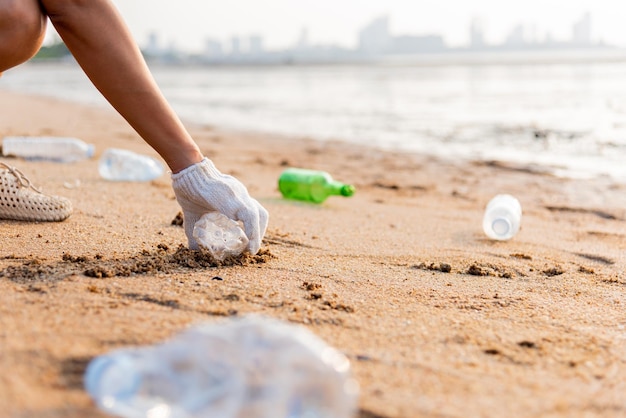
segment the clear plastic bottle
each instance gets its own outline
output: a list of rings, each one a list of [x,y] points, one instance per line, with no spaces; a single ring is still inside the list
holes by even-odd
[[[239,224],[218,212],[210,212],[205,214],[194,224],[193,235],[200,247],[208,251],[216,260],[221,261],[230,256],[239,256],[246,248],[249,241]]]
[[[520,203],[514,196],[507,194],[500,194],[492,198],[488,204],[485,211],[483,221],[483,230],[488,237],[495,240],[507,240],[516,235],[519,230],[521,222],[522,211]]]
[[[316,203],[323,203],[330,195],[339,195],[347,197],[352,196],[355,191],[354,186],[333,180],[329,173],[322,171],[310,170],[298,168],[290,168],[283,171],[279,177],[278,186],[280,191],[284,197]]]
[[[29,136],[9,136],[3,138],[2,145],[2,152],[3,156],[12,156],[19,157],[30,160],[43,160],[67,163],[89,158],[93,156],[95,149],[94,145],[86,143],[79,139],[71,137]]]
[[[349,360],[305,328],[265,317],[254,315],[218,323],[195,326],[163,343],[149,347],[120,349],[92,360],[87,368],[84,381],[88,392],[102,410],[126,418],[164,417],[172,418],[350,418],[354,416],[358,395],[358,385],[351,376]]]
[[[98,167],[100,175],[105,179],[113,181],[135,181],[140,182],[153,180],[161,176],[165,170],[163,164],[156,159],[149,156],[139,154],[125,149],[109,148],[104,152],[100,158]]]

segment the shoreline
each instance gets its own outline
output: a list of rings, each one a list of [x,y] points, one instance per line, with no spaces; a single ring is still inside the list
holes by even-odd
[[[396,106],[387,113],[369,88],[371,79],[384,76],[384,71],[364,70],[353,76],[355,86],[343,89],[340,84],[329,82],[328,77],[349,77],[350,72],[279,70],[240,70],[235,77],[227,71],[217,69],[214,73],[191,69],[184,73],[189,82],[179,82],[179,71],[155,68],[155,75],[184,121],[212,125],[214,129],[235,135],[253,135],[257,132],[288,138],[311,138],[318,141],[342,141],[350,144],[373,146],[382,151],[424,153],[443,159],[461,159],[465,162],[499,160],[530,169],[545,167],[556,175],[582,179],[607,176],[626,183],[626,173],[621,162],[624,156],[622,120],[619,99],[612,100],[615,92],[607,90],[607,83],[620,82],[614,75],[622,67],[601,64],[594,70],[590,62],[586,71],[573,72],[569,64],[552,71],[543,66],[534,70],[521,66],[496,74],[494,83],[506,83],[509,77],[520,78],[521,86],[495,90],[487,83],[491,71],[474,74],[469,67],[449,67],[442,71],[445,75],[431,83],[428,78],[437,76],[438,70],[426,71],[424,79],[414,75],[409,84],[415,91],[388,97]],[[29,64],[25,71],[5,74],[6,86],[36,93],[110,109],[108,105],[74,64],[71,70],[59,65]],[[334,106],[318,94],[308,94],[307,89],[298,85],[336,90],[345,99]],[[218,86],[236,82],[237,77],[259,81],[261,86],[255,90],[253,81],[249,87],[234,88],[232,101]],[[273,100],[264,100],[271,91],[266,87],[282,80],[286,85],[282,91],[284,110]],[[564,78],[563,95],[550,90],[542,100],[541,86],[550,82],[551,77]],[[397,84],[414,71],[403,70],[391,74],[396,81],[380,87],[391,89],[403,87]],[[364,114],[349,99],[355,89],[364,90]],[[456,78],[460,84],[449,92],[460,96],[450,100],[444,93]],[[64,89],[45,80],[52,76],[61,79]],[[588,91],[578,88],[587,83],[597,86]],[[516,110],[527,112],[524,118],[515,118]],[[543,73],[545,77],[535,81],[534,72]],[[419,102],[420,97],[426,101],[434,100],[433,106]],[[484,109],[473,114],[471,108],[481,109],[481,102]],[[465,108],[473,101],[477,105]]]
[[[451,151],[444,151],[444,145],[437,145],[438,151],[428,151],[415,147],[365,144],[349,139],[315,137],[307,134],[297,135],[286,133],[258,131],[250,129],[215,125],[183,118],[182,122],[191,130],[206,131],[213,131],[217,135],[232,137],[261,138],[268,140],[277,141],[282,145],[287,147],[296,142],[304,142],[313,147],[317,146],[324,147],[326,143],[331,147],[335,146],[369,150],[375,152],[391,154],[408,154],[420,158],[426,158],[453,165],[494,165],[506,170],[514,170],[559,177],[568,180],[626,184],[626,171],[614,167],[611,173],[605,171],[601,172],[590,168],[595,165],[602,164],[603,159],[599,156],[592,162],[584,159],[574,160],[565,164],[556,160],[555,157],[538,162],[529,157],[520,159],[518,155],[509,153],[503,158],[491,155],[487,156],[469,155],[465,152]],[[109,104],[105,101],[99,104],[64,99],[49,95],[40,95],[15,91],[8,89],[0,89],[0,91],[8,94],[66,103],[95,110],[113,111]],[[532,131],[538,129],[531,126],[517,128]],[[542,135],[550,135],[550,129],[540,131]],[[133,131],[128,135],[134,135]],[[560,135],[564,134],[554,131]]]
[[[500,164],[457,162],[399,152],[384,152],[363,146],[307,140],[291,141],[271,135],[227,132],[204,126],[190,126],[193,137],[222,172],[235,175],[270,212],[270,225],[262,248],[273,256],[261,263],[205,268],[166,264],[164,269],[139,269],[186,243],[182,227],[170,224],[179,211],[167,174],[150,183],[111,183],[98,178],[97,159],[106,147],[125,148],[151,155],[156,155],[114,111],[2,91],[1,135],[47,135],[74,136],[96,145],[95,158],[71,165],[0,158],[17,167],[46,192],[70,198],[75,212],[66,222],[49,224],[0,221],[0,391],[0,408],[11,417],[102,417],[82,388],[82,376],[89,359],[117,348],[158,343],[192,324],[257,313],[302,325],[348,356],[361,390],[358,418],[499,416],[522,417],[622,416],[626,411],[623,375],[626,371],[626,323],[623,319],[626,257],[626,186],[606,178],[584,181],[565,179]],[[357,192],[352,198],[332,197],[321,206],[283,200],[275,187],[278,176],[287,165],[326,170],[337,180],[355,184]],[[489,241],[480,228],[485,203],[500,191],[516,195],[523,205],[522,228],[516,237],[506,242]],[[111,277],[90,277],[84,271],[95,268],[111,272]],[[307,283],[317,288],[314,296]]]

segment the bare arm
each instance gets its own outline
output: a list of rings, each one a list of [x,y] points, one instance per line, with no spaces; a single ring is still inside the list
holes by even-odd
[[[198,245],[193,234],[194,223],[206,212],[219,212],[232,219],[242,222],[249,241],[248,249],[253,255],[259,251],[268,223],[269,215],[266,209],[250,196],[245,186],[232,176],[223,175],[210,160],[203,157],[199,149],[161,93],[125,23],[110,0],[0,0],[0,73],[29,59],[40,48],[44,35],[47,16],[89,78],[111,104],[130,124],[164,159],[172,171],[172,186],[184,214],[184,225],[190,248],[197,249]]]
[[[44,11],[65,43],[87,75],[96,87],[118,112],[122,115],[141,137],[161,155],[174,173],[202,160],[201,152],[163,96],[155,82],[136,43],[114,5],[108,0],[39,0]]]

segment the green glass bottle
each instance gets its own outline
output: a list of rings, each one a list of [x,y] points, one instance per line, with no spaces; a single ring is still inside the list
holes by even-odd
[[[354,195],[355,189],[353,186],[333,180],[329,173],[319,171],[296,168],[290,168],[283,171],[279,178],[278,185],[280,191],[285,198],[301,200],[316,203],[321,203],[327,199],[330,195],[339,195],[348,197]]]

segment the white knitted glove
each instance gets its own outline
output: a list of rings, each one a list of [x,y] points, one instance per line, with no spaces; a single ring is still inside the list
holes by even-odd
[[[221,173],[207,157],[201,161],[177,173],[172,175],[172,186],[178,202],[183,210],[185,232],[187,236],[190,249],[199,250],[198,244],[193,237],[193,229],[195,224],[204,213],[217,211],[231,219],[243,222],[243,228],[249,240],[248,251],[252,254],[256,254],[260,248],[262,239],[266,231],[269,215],[266,209],[250,196],[245,186],[235,178]]]

